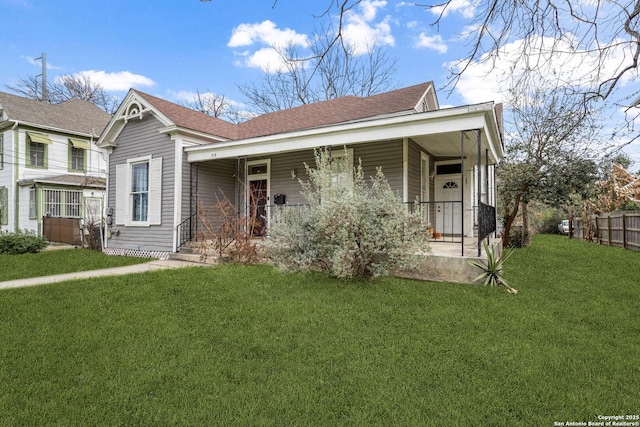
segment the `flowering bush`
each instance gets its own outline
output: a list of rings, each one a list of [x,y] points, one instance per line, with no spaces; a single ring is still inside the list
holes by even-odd
[[[409,212],[396,193],[390,187],[381,170],[367,182],[360,162],[355,168],[348,154],[332,161],[330,153],[326,150],[317,150],[315,154],[316,169],[305,164],[309,180],[301,181],[303,195],[309,204],[304,208],[281,207],[276,210],[270,222],[270,237],[267,243],[269,257],[283,270],[320,269],[340,278],[368,278],[387,274],[392,270],[414,268],[421,257],[429,252],[427,226],[420,211]]]

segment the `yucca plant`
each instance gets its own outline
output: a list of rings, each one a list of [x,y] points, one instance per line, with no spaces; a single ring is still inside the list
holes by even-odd
[[[473,280],[475,282],[482,281],[482,284],[486,286],[503,286],[511,293],[515,295],[519,292],[516,289],[511,287],[503,277],[504,262],[512,255],[513,251],[511,250],[504,250],[501,256],[497,255],[495,251],[495,247],[489,247],[487,241],[484,241],[483,245],[487,257],[486,262],[482,261],[469,261],[470,264],[482,270],[482,273]]]

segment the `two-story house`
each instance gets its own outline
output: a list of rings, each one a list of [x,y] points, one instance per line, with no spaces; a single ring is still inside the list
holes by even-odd
[[[53,241],[66,241],[58,229],[43,229],[47,218],[73,219],[78,226],[83,222],[98,221],[101,217],[105,192],[107,162],[104,149],[98,148],[95,142],[110,119],[110,115],[89,102],[75,99],[58,104],[51,104],[6,93],[0,92],[0,231],[33,230]],[[73,231],[77,238],[79,231],[76,227]]]

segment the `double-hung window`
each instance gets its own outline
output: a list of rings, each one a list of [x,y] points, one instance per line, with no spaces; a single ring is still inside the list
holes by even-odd
[[[148,161],[143,163],[137,163],[132,165],[131,193],[132,203],[132,221],[137,222],[146,222],[148,218],[149,182],[149,165]]]
[[[162,163],[162,158],[151,158],[151,155],[139,158],[130,159],[125,163],[116,165],[116,196],[115,219],[117,224],[128,226],[145,226],[161,224]]]
[[[46,168],[47,166],[47,146],[51,143],[51,139],[46,135],[33,132],[27,132],[28,143],[27,146],[27,152],[28,166]]]
[[[69,138],[69,169],[72,171],[86,171],[86,154],[90,149],[90,145],[88,141]]]

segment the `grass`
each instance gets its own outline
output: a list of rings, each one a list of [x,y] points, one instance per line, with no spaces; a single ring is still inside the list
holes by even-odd
[[[35,254],[24,254],[18,255],[0,254],[0,281],[4,281],[83,271],[130,265],[150,261],[150,259],[118,256],[110,256],[100,252],[86,249],[58,249],[45,251]]]
[[[597,415],[638,414],[640,329],[638,317],[640,254],[573,241],[557,236],[537,236],[530,247],[516,251],[507,264],[507,280],[520,291],[516,297],[499,288],[387,279],[367,283],[338,281],[319,274],[283,275],[266,266],[243,267],[229,264],[211,268],[189,268],[0,291],[0,425],[399,425],[448,425],[543,426],[566,421],[598,421]]]

